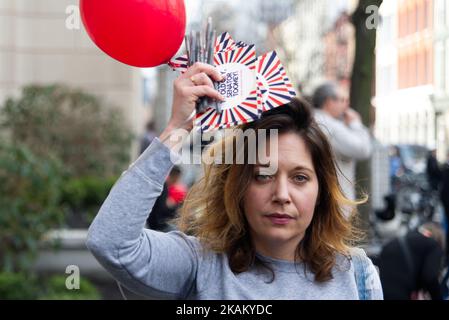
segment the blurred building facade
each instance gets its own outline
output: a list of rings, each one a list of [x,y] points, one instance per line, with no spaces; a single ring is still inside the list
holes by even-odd
[[[115,61],[98,49],[88,37],[81,23],[79,29],[70,30],[66,25],[66,19],[70,16],[65,10],[70,6],[78,7],[78,0],[1,0],[0,5],[0,106],[8,96],[17,96],[24,85],[31,84],[44,84],[61,83],[80,88],[105,100],[105,105],[113,105],[121,108],[131,129],[137,134],[143,129],[144,114],[143,101],[143,80],[139,69],[130,67]],[[133,148],[133,157],[136,153],[137,143]]]
[[[436,136],[435,113],[433,102],[433,96],[435,92],[435,81],[434,70],[436,66],[434,54],[434,0],[400,0],[398,1],[384,1],[380,9],[381,23],[378,29],[376,55],[376,95],[374,103],[376,108],[376,116],[375,135],[382,143],[389,144],[403,143],[430,146],[434,145]]]
[[[352,68],[351,43],[346,41],[352,41],[348,15],[355,7],[357,1],[351,0],[342,0],[330,2],[326,0],[295,0],[294,14],[276,28],[276,36],[279,40],[279,45],[277,49],[294,85],[298,87],[302,94],[310,95],[317,86],[326,80],[337,80],[341,78],[339,72],[347,67]],[[332,54],[338,54],[338,56],[331,57]]]
[[[295,86],[300,86],[303,93],[311,94],[314,87],[323,80],[324,74],[324,63],[325,57],[322,43],[320,41],[330,25],[327,7],[329,3],[325,0],[299,0],[296,4],[294,15],[282,23],[277,30],[277,35],[280,40],[280,47],[278,50],[284,65]]]
[[[245,42],[255,44],[258,56],[267,52],[276,49],[277,40],[274,32],[277,26],[287,19],[292,17],[294,12],[295,0],[274,1],[270,0],[247,0],[245,1],[240,1],[235,8],[236,19],[235,30],[235,34],[236,38]]]
[[[337,82],[349,94],[351,77],[355,51],[355,30],[353,25],[350,20],[350,15],[346,12],[341,12],[337,19],[328,31],[325,33],[323,38],[325,46],[324,57],[324,75],[326,79]]]

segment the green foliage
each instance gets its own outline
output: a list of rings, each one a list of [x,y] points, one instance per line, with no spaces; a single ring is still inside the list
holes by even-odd
[[[84,278],[80,278],[80,285],[79,289],[68,290],[66,286],[66,276],[56,275],[49,277],[38,278],[20,273],[16,273],[0,272],[0,300],[33,300],[37,299],[46,300],[96,300],[101,299],[101,295],[94,285],[88,280]]]
[[[0,300],[33,300],[38,298],[39,292],[35,277],[34,278],[21,273],[16,273],[0,272]]]
[[[62,198],[61,202],[64,206],[66,208],[68,224],[72,227],[87,227],[91,222],[117,179],[116,177],[107,178],[87,177],[83,177],[79,178],[74,178],[66,181],[62,190]]]
[[[115,109],[103,106],[98,98],[78,90],[71,89],[61,85],[42,86],[33,85],[24,87],[21,97],[7,100],[3,108],[0,108],[0,118],[2,127],[15,145],[24,145],[36,155],[46,158],[52,155],[64,162],[65,174],[62,192],[62,204],[69,207],[72,211],[89,210],[99,206],[105,199],[116,178],[112,176],[120,172],[128,165],[129,149],[132,136],[129,129],[124,125],[123,115]]]
[[[85,208],[89,208],[93,206],[97,206],[101,204],[107,196],[112,187],[117,179],[116,177],[106,178],[98,178],[89,176],[87,177],[76,178],[68,180],[65,184],[63,190],[62,202],[69,205],[71,207],[76,209]]]
[[[8,130],[14,143],[21,143],[30,148],[35,154],[45,156],[52,154],[61,159],[71,176],[107,176],[122,171],[128,163],[132,136],[123,119],[123,115],[116,109],[104,106],[98,98],[85,92],[60,85],[42,86],[34,85],[24,87],[21,97],[17,99],[8,99],[1,111],[2,127]]]
[[[80,288],[71,290],[67,289],[66,284],[66,277],[62,276],[51,276],[46,283],[47,292],[39,298],[45,300],[97,300],[101,298],[100,294],[94,285],[88,280],[84,278],[80,278]]]
[[[47,231],[63,226],[69,212],[83,212],[90,220],[106,197],[116,178],[108,178],[122,171],[128,165],[132,135],[121,114],[117,109],[106,106],[96,97],[79,90],[71,89],[61,85],[40,86],[32,85],[23,88],[22,93],[18,98],[8,99],[0,109],[0,138],[9,143],[0,141],[0,272],[10,272],[0,278],[0,298],[13,298],[30,299],[39,298],[42,292],[49,298],[95,298],[94,290],[84,281],[81,282],[81,291],[56,290],[54,283],[58,280],[52,280],[48,290],[43,286],[36,286],[31,269],[42,239]]]
[[[49,157],[45,159],[37,157],[26,148],[19,146],[10,146],[0,143],[0,224],[1,228],[0,237],[0,270],[9,271],[28,270],[38,250],[38,244],[45,232],[60,225],[63,219],[63,212],[59,209],[60,193],[62,182],[62,168],[58,161]]]

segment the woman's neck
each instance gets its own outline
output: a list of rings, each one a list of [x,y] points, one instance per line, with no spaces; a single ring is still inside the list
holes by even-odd
[[[255,247],[257,253],[263,256],[268,257],[273,259],[289,261],[295,261],[296,252],[298,243],[286,244],[284,243],[280,244],[266,243],[256,242]]]

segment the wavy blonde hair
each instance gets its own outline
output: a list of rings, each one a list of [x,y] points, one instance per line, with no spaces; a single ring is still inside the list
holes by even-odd
[[[361,239],[362,233],[353,225],[356,205],[366,201],[351,201],[344,196],[338,183],[336,167],[331,147],[326,137],[314,120],[310,106],[304,100],[294,99],[290,103],[264,113],[259,120],[239,127],[244,132],[248,129],[278,129],[278,135],[293,132],[303,138],[311,154],[319,185],[319,193],[313,217],[303,239],[297,246],[296,259],[302,261],[314,274],[316,281],[322,282],[332,279],[331,271],[336,262],[336,252],[349,258],[349,248],[357,241]],[[233,164],[213,164],[204,166],[204,175],[190,190],[186,198],[177,223],[180,230],[197,237],[205,248],[228,255],[231,270],[236,273],[246,272],[252,265],[260,265],[271,270],[274,278],[274,272],[263,262],[257,258],[255,249],[249,234],[249,227],[243,211],[243,197],[253,177],[253,164],[236,164],[236,137],[231,135],[212,145],[207,151],[211,158],[218,156],[217,150],[233,150]],[[245,159],[248,159],[248,144],[247,138],[243,144]],[[344,211],[353,208],[351,219],[346,218]],[[225,163],[223,153],[221,153],[222,163]]]

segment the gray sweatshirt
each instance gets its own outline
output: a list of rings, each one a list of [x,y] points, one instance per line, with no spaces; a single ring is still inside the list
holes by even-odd
[[[134,292],[155,298],[166,299],[331,299],[359,299],[353,263],[342,256],[337,256],[337,262],[333,270],[333,279],[323,283],[318,283],[313,280],[313,274],[300,263],[278,260],[258,255],[260,259],[270,264],[275,274],[275,280],[270,282],[271,276],[257,268],[252,268],[245,273],[234,274],[230,268],[225,254],[206,251],[196,238],[177,231],[166,233],[145,229],[144,225],[156,199],[162,191],[163,184],[174,162],[170,160],[180,158],[156,138],[150,146],[128,170],[124,172],[111,191],[89,229],[87,246],[100,263],[112,274],[115,279]],[[368,293],[368,299],[382,299],[382,292],[378,274],[370,261],[363,252],[362,257],[366,262],[364,284]]]
[[[315,118],[320,127],[328,138],[332,146],[335,156],[337,165],[340,170],[337,171],[339,182],[346,196],[353,200],[356,198],[354,188],[356,161],[368,159],[372,151],[372,145],[369,130],[359,121],[353,121],[348,127],[342,120],[336,119],[324,111],[319,109],[315,111]]]

